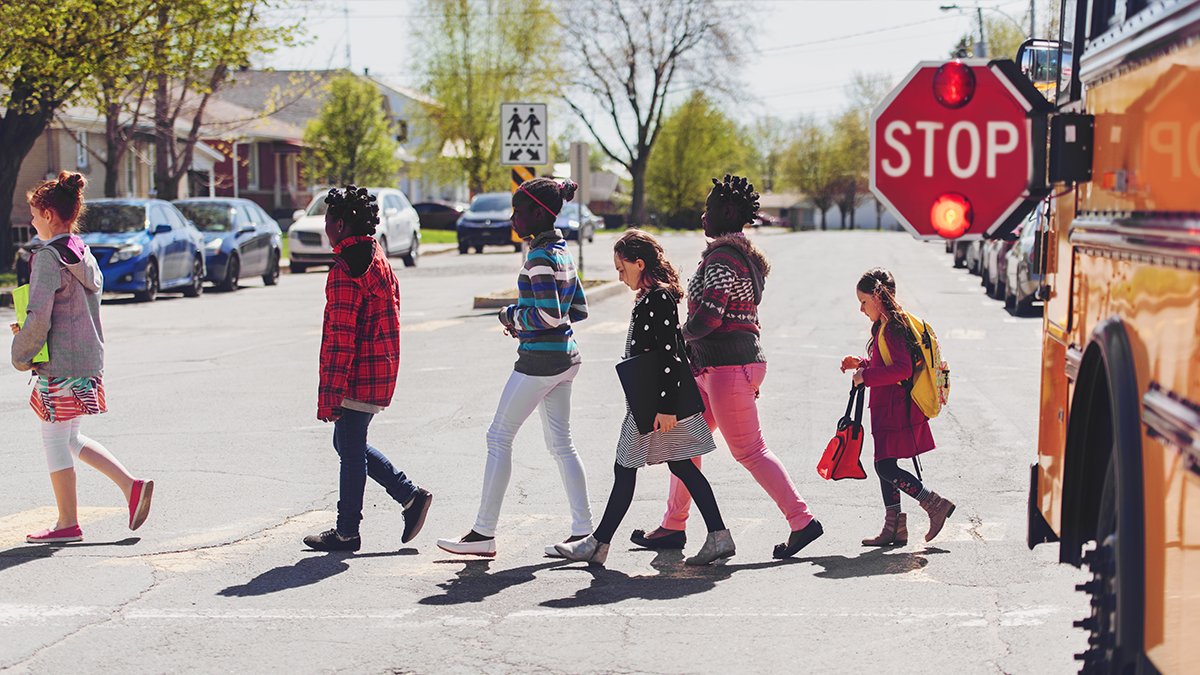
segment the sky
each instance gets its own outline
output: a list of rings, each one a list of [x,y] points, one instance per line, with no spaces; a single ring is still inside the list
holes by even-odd
[[[741,123],[769,113],[789,121],[804,116],[829,117],[847,104],[844,90],[854,72],[883,73],[898,81],[921,60],[944,60],[963,34],[976,31],[975,11],[940,11],[939,6],[954,0],[753,0],[747,4],[755,26],[755,43],[747,45],[741,75],[746,95],[725,105]],[[350,34],[350,67],[360,72],[365,68],[398,84],[416,88],[419,82],[412,69],[411,35],[424,10],[419,0],[302,0],[304,21],[312,40],[302,47],[280,51],[257,64],[282,69],[346,67],[346,34]],[[1017,21],[1027,23],[1028,0],[981,2],[987,16],[1005,11]],[[1038,0],[1038,26],[1045,26],[1046,0]],[[561,0],[554,5],[569,9],[571,3],[589,0]],[[962,0],[958,3],[974,8],[973,2]]]

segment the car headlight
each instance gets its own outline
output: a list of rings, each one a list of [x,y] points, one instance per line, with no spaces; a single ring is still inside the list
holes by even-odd
[[[119,248],[114,254],[112,259],[114,262],[118,262],[131,259],[137,257],[142,253],[143,249],[142,245],[138,244],[131,244]]]
[[[206,243],[204,247],[207,253],[215,253],[220,250],[223,243],[223,239],[214,239]]]

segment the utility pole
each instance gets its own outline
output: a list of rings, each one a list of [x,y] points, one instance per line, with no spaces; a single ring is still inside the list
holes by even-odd
[[[980,37],[980,54],[976,56],[982,58],[986,58],[988,54],[988,48],[986,42],[984,21],[983,20],[982,10],[977,1],[976,6]]]
[[[1030,0],[1029,12],[1030,14],[1028,38],[1036,38],[1037,36],[1036,32],[1035,9],[1036,0]]]
[[[348,71],[352,69],[351,52],[351,41],[350,20],[349,5],[348,0],[344,3],[343,8],[345,31],[345,56],[346,62],[345,67]]]

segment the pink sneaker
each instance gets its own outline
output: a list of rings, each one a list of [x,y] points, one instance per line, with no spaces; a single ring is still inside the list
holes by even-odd
[[[26,540],[27,543],[69,543],[82,541],[82,531],[79,525],[75,525],[57,530],[46,529],[36,533],[27,535]]]
[[[136,530],[146,521],[150,508],[154,485],[153,481],[136,480],[133,485],[129,505],[129,526],[130,530]]]

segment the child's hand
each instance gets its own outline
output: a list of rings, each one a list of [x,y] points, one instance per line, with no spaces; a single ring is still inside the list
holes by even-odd
[[[20,331],[20,326],[16,323],[11,323],[10,326],[13,336],[17,335]]]
[[[862,364],[862,360],[855,356],[849,355],[844,357],[841,363],[841,372],[846,372],[846,371],[860,368]]]
[[[668,432],[677,425],[677,418],[675,415],[661,414],[661,413],[656,416],[654,427],[654,431],[659,431],[664,433]]]
[[[863,372],[861,367],[854,372],[852,380],[855,386],[859,386],[863,385],[864,381]]]

